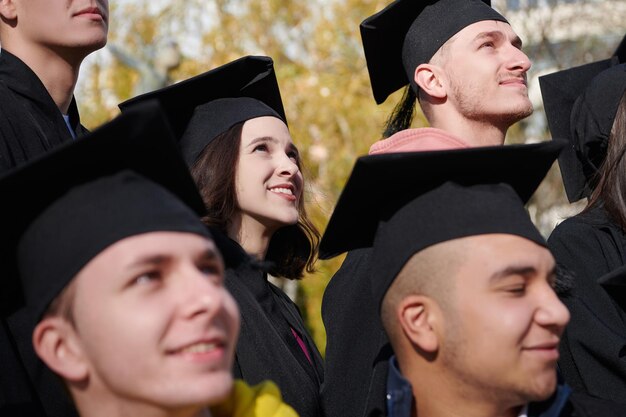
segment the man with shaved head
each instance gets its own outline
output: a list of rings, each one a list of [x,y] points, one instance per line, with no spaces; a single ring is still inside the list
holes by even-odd
[[[556,263],[543,238],[530,219],[524,205],[544,177],[562,147],[562,143],[553,142],[533,145],[515,145],[421,153],[403,153],[363,157],[359,159],[334,211],[321,243],[321,251],[326,257],[363,246],[371,247],[369,279],[373,302],[393,350],[385,386],[385,407],[368,414],[402,417],[478,416],[482,417],[617,416],[620,412],[613,404],[572,396],[570,388],[558,382],[556,367],[560,337],[569,319],[569,313],[555,293]],[[366,187],[374,179],[386,187]],[[370,210],[357,212],[366,201],[370,203]]]

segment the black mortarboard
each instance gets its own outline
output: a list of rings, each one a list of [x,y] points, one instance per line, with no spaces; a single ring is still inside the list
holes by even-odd
[[[610,59],[599,61],[550,74],[539,78],[548,125],[553,138],[568,139],[569,144],[559,158],[559,163],[567,196],[571,203],[589,196],[594,186],[593,182],[599,168],[605,157],[608,138],[619,102],[626,86],[626,75],[624,64],[612,69],[619,61],[618,55]],[[615,54],[625,54],[618,49]]]
[[[362,40],[373,92],[376,101],[379,105],[393,92],[410,83],[415,91],[417,90],[413,75],[416,67],[423,63],[427,63],[445,42],[468,25],[485,20],[495,20],[507,22],[503,16],[490,7],[491,0],[396,0],[381,11],[363,21],[360,26]]]
[[[264,116],[273,116],[287,122],[273,65],[272,59],[264,56],[246,56],[197,76],[162,89],[138,96],[118,105],[123,112],[135,105],[147,100],[156,99],[162,105],[179,142],[179,147],[187,164],[191,166],[208,143],[217,136],[236,124],[252,118]]]
[[[1,289],[7,304],[3,305],[3,315],[25,304],[34,317],[40,317],[49,304],[79,271],[86,264],[108,246],[126,237],[153,231],[180,231],[210,236],[206,228],[198,219],[204,212],[204,206],[186,166],[177,154],[176,145],[166,121],[157,104],[153,102],[141,105],[100,128],[84,139],[71,143],[25,165],[0,179],[0,193],[3,197],[0,213],[2,234],[0,238],[0,255],[9,272],[2,277]]]
[[[337,204],[321,242],[320,258],[325,259],[345,251],[365,247],[372,247],[372,287],[377,300],[381,301],[389,286],[404,265],[413,254],[434,244],[462,237],[491,233],[502,233],[518,235],[545,246],[545,241],[532,223],[523,206],[541,182],[563,146],[560,141],[537,144],[460,149],[456,150],[375,155],[359,158]]]

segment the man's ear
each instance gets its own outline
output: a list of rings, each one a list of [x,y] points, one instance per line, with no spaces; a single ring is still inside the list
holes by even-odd
[[[0,0],[0,16],[4,20],[10,21],[17,19],[17,9],[14,0]]]
[[[39,322],[33,333],[33,345],[37,354],[46,365],[54,372],[59,375],[64,379],[72,382],[76,382],[84,380],[88,377],[88,366],[78,337],[72,325],[66,320],[60,317],[48,317]]]
[[[442,77],[443,74],[439,66],[431,64],[420,64],[416,69],[414,75],[414,80],[421,90],[426,94],[432,97],[441,99],[445,98],[447,94],[445,88]]]
[[[423,351],[430,353],[435,353],[439,347],[438,333],[435,328],[438,320],[436,303],[430,298],[425,295],[409,295],[402,299],[397,309],[398,319],[402,330],[411,343]]]

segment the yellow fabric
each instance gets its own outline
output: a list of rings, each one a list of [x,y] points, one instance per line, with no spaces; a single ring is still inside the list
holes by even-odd
[[[257,385],[251,387],[241,380],[236,380],[233,391],[228,399],[224,402],[210,409],[213,417],[298,417],[298,415],[291,406],[283,402],[279,388],[272,381],[265,381]]]

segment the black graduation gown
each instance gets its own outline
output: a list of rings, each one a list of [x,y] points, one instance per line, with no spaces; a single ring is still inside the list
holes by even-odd
[[[0,55],[0,173],[19,165],[65,142],[73,140],[61,113],[41,81],[37,76],[26,64],[6,50],[1,50]],[[73,131],[78,138],[88,132],[80,123],[79,116],[74,98],[70,105],[68,114]]]
[[[40,80],[26,64],[6,50],[1,50],[0,55],[0,174],[29,160],[65,142],[72,141],[72,136],[58,108]],[[58,380],[37,358],[32,347],[30,331],[26,331],[33,322],[26,311],[21,311],[8,319],[0,321],[0,416],[5,417],[70,417],[78,415]],[[75,100],[73,98],[68,113],[71,125],[76,137],[84,136],[88,131],[81,125]]]
[[[239,304],[241,315],[241,329],[236,349],[234,369],[235,377],[240,378],[250,384],[256,384],[264,380],[272,380],[278,385],[285,401],[297,411],[300,417],[318,417],[322,415],[319,394],[320,385],[323,380],[323,362],[319,352],[305,327],[298,308],[285,293],[267,280],[267,274],[261,270],[260,266],[251,263],[242,248],[235,241],[230,241],[231,247],[226,250],[226,286]],[[311,357],[310,363],[292,333],[291,328],[297,332],[305,344]],[[220,247],[224,247],[223,240]]]
[[[564,333],[560,347],[559,368],[566,382],[575,390],[588,393],[594,396],[626,404],[626,315],[615,299],[596,281],[602,276],[626,264],[626,237],[620,229],[609,220],[604,210],[599,207],[587,213],[580,214],[561,223],[554,231],[548,241],[550,247],[558,263],[574,274],[574,287],[570,292],[562,296],[562,300],[571,312],[571,320]]]
[[[380,319],[378,309],[373,297],[369,275],[369,265],[371,252],[369,248],[349,252],[342,265],[330,281],[325,291],[322,304],[322,318],[327,332],[327,342],[325,362],[325,379],[322,388],[322,402],[326,417],[359,417],[368,416],[376,412],[384,412],[388,366],[388,361],[393,353]]]

